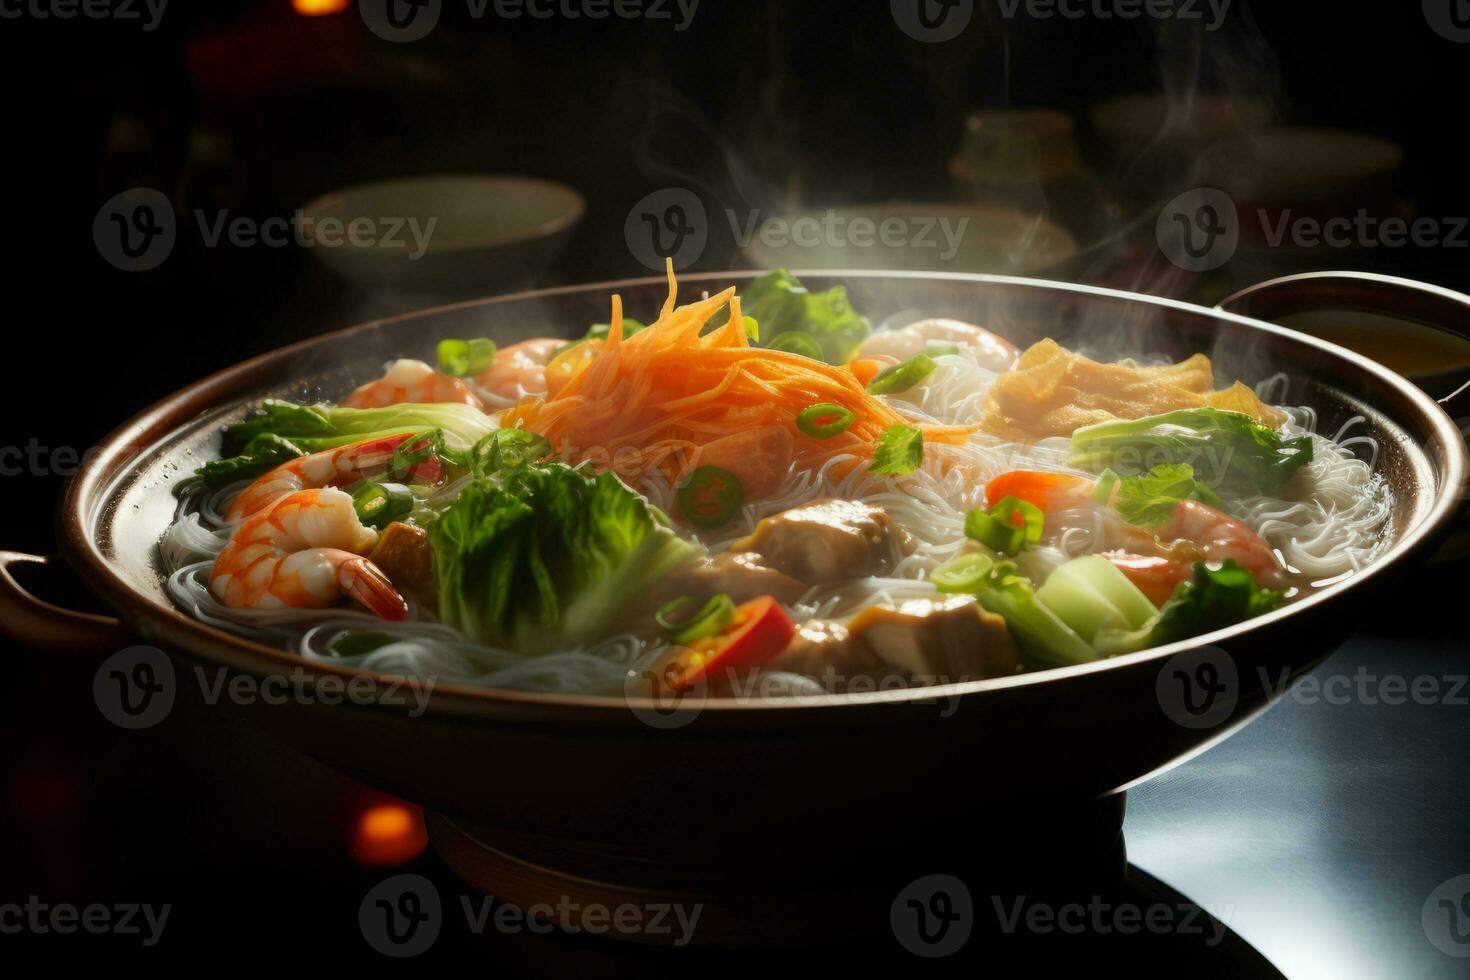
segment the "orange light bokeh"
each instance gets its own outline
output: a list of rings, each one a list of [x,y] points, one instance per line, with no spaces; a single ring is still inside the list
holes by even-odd
[[[404,864],[418,857],[427,847],[428,839],[421,808],[401,803],[383,803],[368,807],[359,816],[353,835],[353,855],[358,862],[372,867],[389,867]]]
[[[299,14],[306,16],[320,16],[339,13],[348,9],[351,4],[351,0],[293,0],[293,8]]]

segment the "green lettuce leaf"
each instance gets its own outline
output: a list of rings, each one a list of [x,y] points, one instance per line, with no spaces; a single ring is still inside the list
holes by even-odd
[[[846,363],[857,348],[871,333],[871,323],[854,310],[843,287],[838,286],[821,293],[809,292],[796,277],[785,270],[777,270],[756,280],[741,292],[742,311],[759,323],[759,335],[770,339],[792,332],[807,334],[821,350],[823,360],[835,364]]]
[[[659,512],[610,473],[590,478],[560,463],[521,466],[468,486],[430,529],[440,593],[440,617],[482,643],[533,655],[588,643],[605,636],[626,604],[672,571],[701,555],[702,548],[675,535]]]
[[[1136,526],[1155,530],[1167,520],[1181,501],[1188,499],[1198,500],[1217,508],[1223,506],[1218,497],[1207,485],[1195,478],[1194,468],[1187,463],[1155,466],[1147,475],[1119,478],[1112,504],[1124,520]]]
[[[1189,464],[1211,486],[1218,486],[1232,476],[1268,494],[1277,490],[1314,456],[1311,436],[1287,438],[1241,413],[1209,408],[1182,410],[1136,420],[1113,421],[1079,429],[1073,434],[1068,465],[1096,473],[1110,468],[1125,476],[1138,476],[1158,465]]]

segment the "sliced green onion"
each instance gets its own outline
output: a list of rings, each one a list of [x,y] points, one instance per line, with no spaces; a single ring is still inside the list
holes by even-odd
[[[679,645],[687,645],[721,632],[733,623],[736,613],[736,606],[728,595],[720,594],[711,598],[702,606],[697,606],[697,600],[689,596],[681,596],[660,607],[655,617],[659,626],[672,634],[672,641]]]
[[[353,494],[354,509],[364,525],[381,529],[391,523],[409,515],[414,507],[416,499],[413,493],[406,485],[390,483],[367,483]]]
[[[956,343],[935,340],[931,340],[926,343],[926,355],[931,358],[942,356],[956,355],[960,353],[960,347]]]
[[[481,374],[491,366],[497,356],[498,348],[495,342],[487,338],[476,338],[468,341],[468,374],[473,376]]]
[[[334,656],[346,658],[365,655],[397,641],[398,638],[386,633],[357,631],[344,634],[329,645],[329,650]]]
[[[797,354],[821,361],[823,352],[819,343],[808,334],[800,331],[787,331],[776,336],[766,345],[768,349]]]
[[[845,431],[854,424],[856,417],[852,411],[836,403],[820,403],[807,408],[798,414],[797,426],[804,434],[817,439],[826,439],[831,438]]]
[[[753,317],[749,316],[742,316],[742,327],[748,339],[753,343],[758,343],[760,338],[759,322]]]
[[[733,473],[718,467],[707,466],[696,468],[677,496],[681,512],[688,522],[699,527],[712,528],[721,526],[727,522],[743,502],[743,488],[739,480]]]
[[[868,385],[868,392],[877,395],[895,394],[909,390],[924,380],[937,366],[929,356],[921,354],[899,364],[888,367],[878,374]]]
[[[978,552],[972,552],[960,555],[943,564],[931,574],[930,580],[938,591],[943,593],[974,594],[984,589],[997,563],[988,555]]]
[[[987,512],[978,510],[969,512],[966,517],[965,532],[968,537],[1002,554],[1014,557],[1029,543],[1039,542],[1044,529],[1044,513],[1034,505],[1015,497],[1005,497]]]
[[[1095,503],[1102,506],[1108,506],[1111,502],[1114,491],[1121,481],[1120,475],[1108,467],[1099,476],[1093,491],[1092,498]]]
[[[964,529],[966,536],[999,553],[1011,556],[1018,554],[1025,545],[1025,529],[998,519],[983,511],[970,511],[966,516]]]
[[[1007,496],[990,509],[990,515],[1013,525],[1018,525],[1023,528],[1026,543],[1034,544],[1040,541],[1044,528],[1044,512],[1038,507],[1028,502],[1012,496]],[[1018,514],[1021,520],[1016,520]]]
[[[456,377],[479,374],[488,368],[494,360],[497,352],[497,346],[493,341],[486,338],[466,340],[452,338],[439,341],[436,351],[439,372]]]

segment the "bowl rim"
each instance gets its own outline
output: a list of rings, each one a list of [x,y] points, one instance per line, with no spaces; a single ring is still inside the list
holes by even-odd
[[[746,712],[798,711],[804,718],[886,704],[922,704],[942,699],[979,696],[1134,667],[1229,641],[1313,609],[1389,574],[1404,560],[1448,531],[1470,474],[1470,455],[1459,430],[1437,402],[1402,376],[1348,349],[1265,321],[1177,300],[1110,288],[1031,278],[982,274],[860,270],[794,270],[796,276],[860,279],[905,279],[1002,286],[1134,302],[1235,323],[1278,336],[1347,361],[1394,389],[1428,420],[1445,448],[1446,466],[1430,510],[1383,555],[1365,569],[1266,615],[1194,638],[1117,657],[1003,677],[887,691],[784,697],[776,701],[702,698],[697,705],[674,708],[742,717]],[[108,433],[66,487],[58,513],[58,535],[64,556],[92,587],[132,625],[134,617],[162,625],[170,640],[192,650],[230,648],[229,667],[258,672],[298,671],[369,680],[396,690],[405,678],[316,661],[212,627],[138,591],[115,570],[97,543],[98,508],[110,501],[129,472],[129,465],[191,418],[218,405],[234,384],[248,384],[252,375],[280,359],[341,342],[345,338],[405,321],[477,307],[666,284],[667,277],[654,276],[522,291],[400,314],[332,331],[251,357],[199,380],[152,404]],[[651,699],[608,695],[550,694],[434,684],[425,715],[499,721],[510,715],[535,717],[558,724],[635,719],[639,709],[669,711]],[[744,282],[764,274],[758,270],[682,275],[680,286]],[[392,710],[383,704],[352,702],[355,706]],[[168,422],[158,435],[144,441],[149,431]]]
[[[443,185],[451,180],[482,184],[486,189],[538,187],[560,195],[562,210],[535,225],[509,235],[489,235],[476,238],[456,239],[443,244],[429,243],[425,255],[443,255],[524,244],[555,236],[580,222],[586,215],[586,199],[575,187],[555,180],[531,175],[458,172],[444,172],[361,182],[320,194],[299,207],[301,214],[319,221],[324,216],[318,213],[334,202],[352,195],[395,187]],[[352,254],[378,255],[394,254],[375,244],[356,248]],[[313,232],[306,232],[307,237],[315,241]]]

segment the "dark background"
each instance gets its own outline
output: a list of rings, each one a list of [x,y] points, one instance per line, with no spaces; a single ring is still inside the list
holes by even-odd
[[[203,207],[263,218],[288,214],[315,195],[360,181],[427,172],[527,173],[567,182],[587,196],[589,213],[543,283],[569,283],[647,274],[624,246],[623,222],[635,201],[664,186],[693,187],[711,210],[951,197],[946,169],[969,111],[984,107],[1055,106],[1074,113],[1087,165],[1109,189],[1128,183],[1085,124],[1088,108],[1108,96],[1142,90],[1239,95],[1265,102],[1280,122],[1357,130],[1394,140],[1405,150],[1395,192],[1415,213],[1446,218],[1469,215],[1461,104],[1470,51],[1435,34],[1417,3],[1234,3],[1222,31],[1206,34],[1197,23],[1001,20],[984,1],[964,37],[943,45],[918,44],[896,29],[885,1],[703,0],[689,30],[676,34],[668,22],[468,19],[449,11],[433,36],[415,45],[391,45],[371,35],[352,12],[307,20],[292,13],[289,0],[173,0],[156,32],[117,21],[0,19],[0,72],[4,95],[3,266],[8,297],[0,446],[39,447],[40,465],[0,481],[0,547],[46,554],[52,549],[51,512],[72,460],[129,415],[187,383],[252,354],[404,306],[340,282],[298,248],[205,248],[188,225],[172,258],[152,273],[122,273],[101,258],[91,224],[103,202],[128,187],[158,187],[181,208]],[[192,724],[187,712],[163,731],[125,737],[97,715],[89,699],[91,666],[7,648],[16,666],[6,713],[2,899],[39,892],[78,900],[195,902],[176,942],[249,953],[317,927],[314,913],[350,902],[382,874],[354,862],[349,833],[355,814],[375,797],[234,723]],[[1150,278],[1149,229],[1171,187],[1159,186],[1157,200],[1119,193],[1119,220],[1094,242],[1101,257],[1066,274],[1210,298],[1260,276],[1257,268],[1230,268],[1205,281]],[[1470,289],[1469,249],[1359,250],[1334,262]],[[741,265],[734,244],[715,234],[699,268]],[[538,951],[517,948],[491,958],[503,966],[534,967]],[[594,951],[571,968],[594,973],[613,968]],[[124,947],[112,939],[72,945],[111,954]]]

